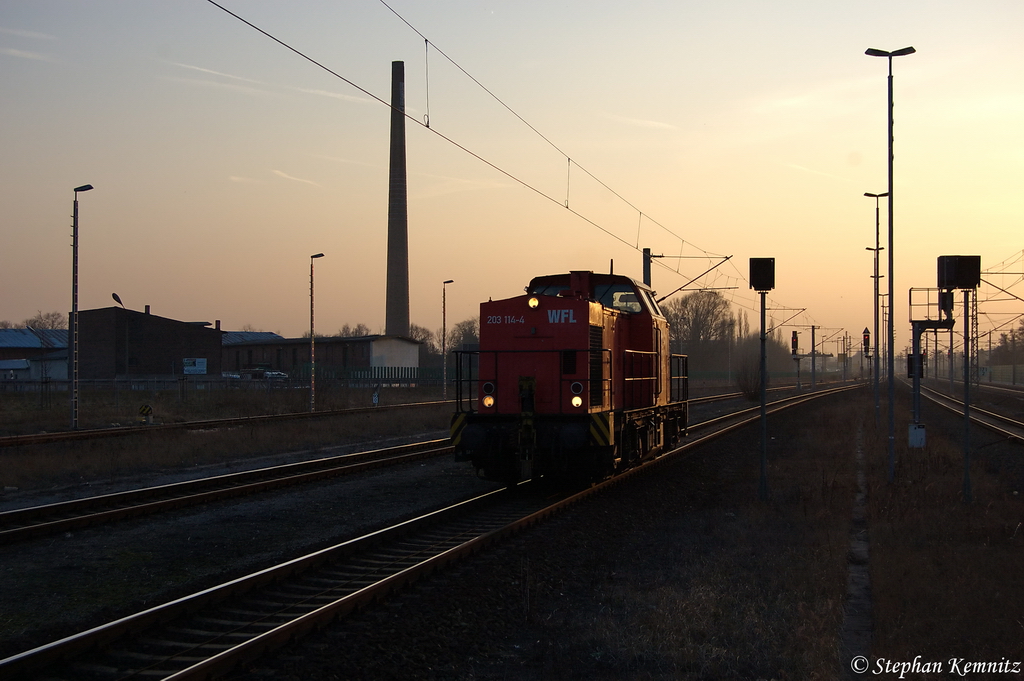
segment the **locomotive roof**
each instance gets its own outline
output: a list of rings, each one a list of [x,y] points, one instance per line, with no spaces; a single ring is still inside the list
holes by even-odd
[[[643,283],[630,277],[622,275],[588,272],[586,272],[590,279],[591,285],[614,283],[623,283],[628,282],[638,289],[652,291],[650,287]],[[539,286],[562,285],[568,286],[571,279],[572,273],[564,273],[560,274],[544,275],[535,277],[531,280],[527,290],[532,290]]]
[[[638,313],[645,310],[657,316],[663,316],[650,287],[629,277],[621,275],[595,273],[588,271],[576,271],[565,274],[547,275],[533,278],[526,290],[529,294],[548,296],[567,296],[582,297],[598,302],[605,307],[629,313]]]

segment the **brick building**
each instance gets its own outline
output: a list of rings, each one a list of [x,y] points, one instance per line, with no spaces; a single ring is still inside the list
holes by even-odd
[[[79,374],[82,379],[107,379],[131,377],[159,378],[186,375],[221,376],[221,331],[217,328],[210,328],[209,322],[183,322],[150,314],[147,307],[146,313],[115,307],[79,311]]]

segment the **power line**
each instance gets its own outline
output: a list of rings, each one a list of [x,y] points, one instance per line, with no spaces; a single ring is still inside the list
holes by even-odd
[[[552,141],[479,81],[383,0],[379,1],[411,30],[423,39],[428,56],[430,46],[528,128],[566,159],[568,168],[566,194],[564,202],[547,193],[485,158],[448,136],[431,127],[429,119],[429,93],[425,119],[421,122],[402,110],[402,114],[408,120],[418,125],[494,170],[541,197],[564,208],[578,218],[635,251],[642,251],[638,243],[643,217],[680,241],[680,254],[686,244],[703,253],[705,258],[725,258],[726,262],[731,258],[705,250],[687,241],[667,227],[639,209],[632,203],[573,159]],[[639,217],[637,243],[633,244],[570,206],[569,199],[569,182],[573,165],[633,210],[637,211]],[[359,85],[213,0],[206,0],[212,5],[319,68],[344,82],[375,101],[391,109],[392,104]],[[656,261],[656,265],[683,277],[677,266],[675,270]],[[735,280],[747,281],[746,277],[737,269]],[[708,274],[714,267],[691,280],[688,284]],[[429,81],[429,69],[425,73]]]
[[[602,187],[611,193],[621,201],[644,217],[644,213],[639,208],[592,173],[588,169],[581,165],[539,130],[442,50],[384,0],[379,0],[382,5],[390,11],[411,30],[424,40],[427,45],[433,46],[435,50],[482,90],[567,160],[570,166],[574,165]],[[648,220],[682,242],[689,243],[683,238],[664,225],[647,215]],[[708,253],[702,249],[691,243],[698,250]],[[635,245],[635,249],[640,250],[639,245]]]
[[[406,119],[422,127],[435,135],[527,189],[531,190],[540,196],[569,210],[572,214],[631,248],[636,248],[627,241],[601,225],[524,180],[483,157],[446,135],[429,126],[429,117],[425,123],[420,121],[403,111],[401,112]],[[390,103],[292,46],[219,4],[214,0],[206,1],[304,59],[356,89],[379,103],[394,109]],[[481,85],[467,73],[466,75],[490,94],[488,90]],[[439,53],[447,57],[438,49]],[[536,130],[527,123],[530,128]]]

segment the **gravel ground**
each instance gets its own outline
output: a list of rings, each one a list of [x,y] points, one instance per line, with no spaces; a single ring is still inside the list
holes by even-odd
[[[492,551],[474,558],[356,616],[302,640],[232,677],[232,681],[256,681],[269,678],[296,681],[440,679],[474,680],[623,679],[846,679],[850,665],[839,644],[847,584],[847,549],[856,484],[853,461],[858,439],[873,427],[873,401],[868,390],[769,419],[770,504],[757,503],[759,437],[755,428],[721,439],[692,457],[658,466],[655,474],[633,478]],[[977,443],[984,448],[985,468],[1016,490],[1023,481],[1019,449],[978,433]],[[958,442],[961,426],[942,412],[926,408],[930,439]],[[1017,647],[999,639],[989,642],[1008,655]],[[938,583],[926,598],[944,598],[946,585]],[[909,402],[909,391],[900,391],[900,416]],[[960,636],[993,636],[981,629]],[[1006,582],[1006,598],[1020,599]]]
[[[769,419],[772,501],[757,503],[759,438],[756,427],[721,439],[693,456],[659,465],[653,474],[633,478],[498,547],[286,648],[233,676],[233,681],[367,679],[789,679],[837,678],[841,667],[838,641],[846,583],[846,542],[854,490],[851,455],[855,430],[873,419],[873,405],[867,390]],[[247,500],[233,501],[17,545],[0,554],[0,657],[340,541],[413,514],[492,489],[463,464],[444,459],[412,464]],[[936,426],[928,438],[944,436]]]
[[[834,678],[838,669],[838,643],[846,565],[843,529],[828,550],[799,520],[813,500],[796,489],[808,481],[775,479],[775,501],[766,507],[756,503],[759,439],[756,427],[722,439],[689,458],[660,465],[655,473],[631,479],[488,553],[476,557],[354,617],[310,636],[232,677],[233,681],[268,679],[314,681],[344,679],[789,679]],[[837,423],[826,417],[807,435],[803,418],[791,415],[773,419],[770,457],[787,457],[790,445],[802,446]],[[813,562],[829,564],[815,573],[816,587],[778,579],[777,570],[783,562]],[[847,515],[853,500],[852,486],[839,486],[828,517]],[[823,458],[820,448],[809,455]],[[814,481],[818,471],[807,469]]]

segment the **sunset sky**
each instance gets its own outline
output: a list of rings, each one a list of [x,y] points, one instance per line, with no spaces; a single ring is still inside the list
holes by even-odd
[[[389,92],[392,60],[405,61],[407,82],[411,322],[440,329],[442,280],[448,280],[448,325],[477,314],[479,301],[516,295],[534,275],[588,269],[641,276],[641,249],[687,258],[659,260],[652,286],[664,296],[726,257],[733,258],[690,286],[718,288],[757,325],[757,298],[746,282],[749,257],[776,258],[776,287],[769,299],[775,323],[796,315],[782,333],[824,326],[818,338],[871,327],[875,201],[862,195],[886,191],[886,60],[864,55],[865,49],[915,47],[918,53],[895,59],[895,320],[900,351],[909,341],[908,289],[935,286],[938,255],[980,254],[985,279],[1021,298],[1024,203],[1024,4],[1016,0],[825,3],[818,1],[563,1],[400,0],[278,1],[222,0],[226,8],[331,70],[333,75],[204,0],[0,0],[0,317],[17,323],[37,312],[70,310],[72,188],[89,183],[96,189],[80,196],[80,308],[110,307],[115,291],[129,308],[187,321],[220,321],[227,331],[249,326],[293,337],[309,330],[309,255],[324,252],[316,264],[316,330],[331,334],[347,323],[383,332],[389,128]],[[988,285],[981,290],[981,334],[1007,323],[1024,305]],[[882,202],[882,245],[886,247],[886,202]]]

